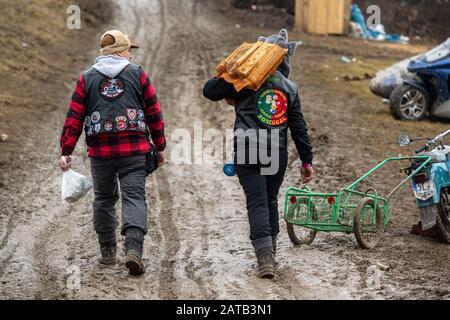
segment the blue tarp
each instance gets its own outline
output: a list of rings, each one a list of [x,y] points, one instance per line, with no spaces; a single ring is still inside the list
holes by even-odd
[[[352,3],[351,10],[351,21],[359,25],[360,29],[360,36],[365,39],[374,40],[382,40],[392,42],[401,42],[403,43],[408,42],[408,39],[399,35],[393,34],[386,34],[382,32],[371,29],[367,27],[366,22],[364,15],[358,5]]]

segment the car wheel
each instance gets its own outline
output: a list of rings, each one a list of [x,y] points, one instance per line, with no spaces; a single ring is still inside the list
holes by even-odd
[[[395,89],[391,94],[390,99],[390,110],[392,114],[396,119],[410,121],[416,121],[424,119],[427,114],[429,109],[430,101],[429,94],[422,89],[417,88],[410,85],[401,85]]]

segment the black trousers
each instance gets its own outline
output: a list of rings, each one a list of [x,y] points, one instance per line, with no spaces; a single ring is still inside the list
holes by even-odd
[[[250,239],[255,240],[270,236],[276,236],[279,232],[279,221],[278,198],[278,193],[283,181],[287,165],[288,155],[286,150],[280,150],[280,155],[279,169],[275,175],[261,175],[261,165],[236,165],[236,170],[239,181],[245,193],[250,227]]]

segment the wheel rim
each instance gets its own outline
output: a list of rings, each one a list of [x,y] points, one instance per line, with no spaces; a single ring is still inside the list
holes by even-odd
[[[426,99],[424,95],[420,90],[414,89],[410,89],[403,94],[400,104],[400,110],[402,114],[406,119],[413,120],[417,119],[424,115],[426,111]]]
[[[308,211],[308,207],[305,202],[299,201],[295,206],[292,212],[288,216],[288,222],[287,220],[288,228],[288,232],[290,228],[293,234],[289,234],[290,238],[291,236],[295,239],[290,239],[300,244],[311,244],[314,239],[316,235],[317,231],[292,223],[294,221],[301,221],[306,219],[306,212]],[[313,218],[315,215],[315,209],[313,209]]]
[[[314,235],[315,236],[316,231],[314,230],[299,226],[295,225],[292,225],[293,229],[294,232],[299,241],[303,243],[308,243],[311,239]]]
[[[377,221],[377,210],[374,209],[373,206],[366,206],[363,210],[361,216],[360,225],[361,223],[361,234],[365,242],[372,246],[373,245],[378,242],[379,233]]]

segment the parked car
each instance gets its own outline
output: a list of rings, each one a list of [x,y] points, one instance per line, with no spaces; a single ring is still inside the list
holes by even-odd
[[[389,68],[378,73],[375,78],[371,81],[370,86],[371,91],[375,94],[389,100],[390,110],[394,117],[401,120],[422,120],[428,114],[435,117],[450,119],[450,38],[442,44],[424,54],[407,59]]]

